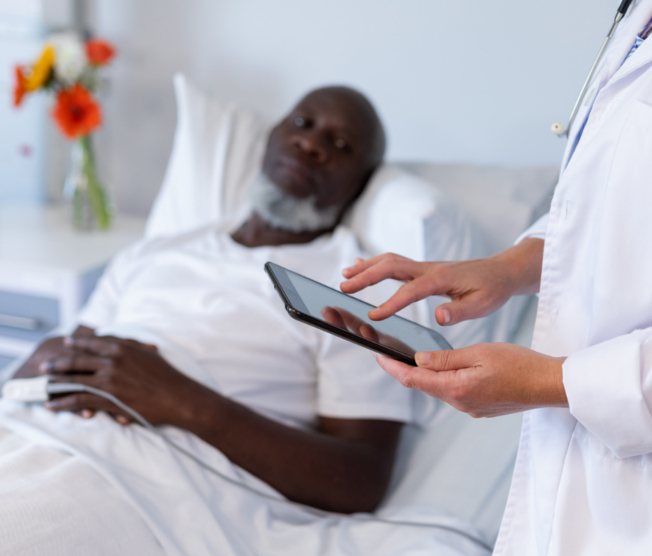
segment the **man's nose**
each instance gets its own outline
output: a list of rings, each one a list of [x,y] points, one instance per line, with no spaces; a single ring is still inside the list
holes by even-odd
[[[302,151],[311,159],[318,163],[322,163],[326,162],[328,155],[326,150],[317,137],[313,134],[309,134],[296,134],[291,139],[291,144]]]

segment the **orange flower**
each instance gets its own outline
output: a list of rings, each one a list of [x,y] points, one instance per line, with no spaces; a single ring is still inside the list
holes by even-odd
[[[96,128],[101,125],[102,116],[100,106],[86,89],[77,83],[72,88],[60,91],[57,96],[56,104],[52,111],[52,115],[64,135],[70,139],[74,139],[88,134]]]
[[[87,55],[92,64],[99,66],[106,65],[111,61],[115,54],[115,50],[111,44],[106,41],[96,39],[94,40],[89,40],[86,44],[86,49]]]
[[[24,74],[22,67],[17,65],[15,68],[15,74],[14,97],[14,106],[18,108],[21,104],[24,97],[28,93],[27,84],[27,80]]]

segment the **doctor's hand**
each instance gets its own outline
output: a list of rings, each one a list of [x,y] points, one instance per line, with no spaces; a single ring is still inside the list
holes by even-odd
[[[382,355],[375,356],[382,368],[406,387],[423,391],[474,417],[493,417],[541,407],[569,407],[562,379],[562,365],[565,359],[550,357],[517,345],[495,343],[491,344],[478,344],[464,349],[417,353],[415,358],[419,367],[413,367]]]
[[[427,297],[435,295],[450,297],[451,301],[440,305],[435,312],[436,321],[441,325],[451,325],[466,320],[487,316],[502,306],[512,295],[536,293],[539,286],[543,253],[543,240],[530,238],[499,254],[485,259],[455,262],[416,262],[396,254],[386,254],[365,260],[358,259],[355,265],[343,271],[343,276],[348,279],[340,285],[344,293],[354,293],[389,278],[405,282],[389,300],[368,313],[371,320],[382,320],[411,304]]]

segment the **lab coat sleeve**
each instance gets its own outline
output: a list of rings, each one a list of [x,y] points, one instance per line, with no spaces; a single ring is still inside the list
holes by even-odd
[[[563,380],[571,413],[582,425],[598,438],[620,459],[652,452],[652,327],[615,338],[579,351],[568,357],[563,365]]]
[[[515,245],[519,243],[525,239],[532,238],[545,239],[546,232],[548,224],[549,214],[548,212],[541,217],[524,232],[520,235],[514,243]]]

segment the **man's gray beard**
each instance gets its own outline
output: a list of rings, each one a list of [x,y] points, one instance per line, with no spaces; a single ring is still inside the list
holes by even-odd
[[[340,210],[337,206],[321,209],[317,207],[317,196],[313,195],[306,198],[295,198],[283,192],[275,185],[261,172],[250,185],[250,199],[254,210],[267,222],[273,227],[294,232],[311,232],[331,228],[336,224]]]

